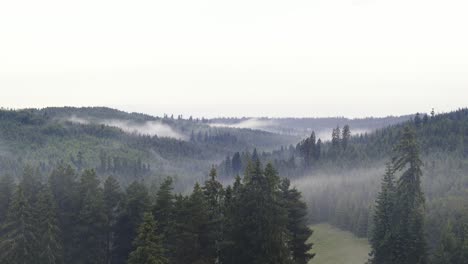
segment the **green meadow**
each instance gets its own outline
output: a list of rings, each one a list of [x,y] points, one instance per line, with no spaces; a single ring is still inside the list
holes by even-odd
[[[362,239],[355,236],[349,232],[341,230],[328,224],[319,224],[311,226],[314,232],[309,242],[315,243],[314,244],[312,252],[317,254],[310,262],[312,264],[364,264],[368,258],[368,254],[370,251],[370,247],[367,239]]]

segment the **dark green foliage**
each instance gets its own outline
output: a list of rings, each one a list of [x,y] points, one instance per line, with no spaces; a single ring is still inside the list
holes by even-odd
[[[213,166],[209,174],[209,180],[206,181],[202,189],[206,198],[207,206],[208,222],[209,228],[206,234],[207,240],[206,251],[207,259],[211,262],[216,262],[220,257],[220,246],[222,239],[222,230],[223,216],[222,212],[223,210],[224,190],[222,185],[217,179],[217,172],[214,166]]]
[[[114,238],[116,230],[116,224],[118,216],[118,211],[120,203],[121,203],[122,195],[118,181],[114,177],[109,176],[104,183],[103,195],[104,205],[104,212],[106,217],[105,222],[105,252],[106,250],[104,263],[108,264],[112,262],[112,251]]]
[[[49,186],[44,186],[38,195],[38,201],[35,210],[36,210],[35,215],[37,223],[36,225],[39,250],[39,257],[36,263],[41,264],[54,264],[63,263],[62,254],[62,243],[60,237],[60,231],[57,218],[55,200],[54,200]]]
[[[155,203],[153,207],[153,214],[158,222],[159,229],[164,243],[165,247],[166,256],[170,258],[174,250],[174,238],[172,233],[174,228],[173,222],[174,212],[174,196],[172,192],[173,190],[173,182],[172,178],[168,177],[162,183],[159,188],[157,192],[156,199]]]
[[[78,184],[76,180],[76,175],[71,167],[63,164],[61,164],[55,169],[54,169],[49,178],[49,185],[54,199],[54,203],[57,210],[58,226],[61,232],[60,236],[62,241],[63,257],[65,263],[72,263],[74,258],[73,253],[75,246],[74,233],[75,235],[77,212],[79,208],[79,197],[80,193],[78,188]]]
[[[290,181],[287,179],[283,179],[281,183],[280,188],[282,197],[288,212],[288,222],[287,226],[290,238],[289,243],[289,247],[294,263],[299,264],[305,264],[309,263],[309,260],[313,258],[315,254],[311,254],[312,244],[306,243],[312,234],[312,230],[307,225],[307,206],[301,199],[301,193],[295,188],[290,189]]]
[[[100,183],[94,171],[95,170],[85,170],[82,175],[78,188],[80,192],[79,207],[76,222],[76,227],[74,236],[75,246],[74,256],[78,263],[104,263],[106,256],[106,219],[103,196],[103,192],[99,185]],[[86,255],[82,253],[86,251]]]
[[[208,252],[209,252],[208,247],[210,246],[208,232],[209,228],[208,207],[204,193],[198,183],[194,187],[192,194],[187,198],[181,197],[179,196],[176,200],[176,230],[177,238],[175,255],[174,259],[174,263],[180,264],[187,263],[213,263],[213,260]]]
[[[11,202],[7,218],[1,229],[2,236],[0,240],[0,262],[7,264],[21,264],[34,263],[38,258],[39,253],[38,248],[38,243],[37,230],[35,224],[34,213],[30,203],[25,194],[22,186],[21,185],[16,188],[15,193]]]
[[[203,186],[196,184],[191,194],[186,196],[172,193],[172,179],[168,178],[162,182],[155,196],[155,203],[151,204],[147,189],[143,183],[133,182],[122,194],[118,180],[108,176],[102,185],[94,170],[84,169],[78,181],[72,167],[61,164],[54,170],[46,184],[34,178],[39,174],[32,167],[25,170],[25,175],[18,185],[8,180],[2,180],[2,189],[16,188],[9,206],[8,214],[0,230],[0,262],[7,264],[25,264],[34,263],[43,264],[160,263],[184,264],[189,263],[205,264],[220,263],[231,264],[240,263],[305,264],[314,255],[309,253],[311,246],[305,242],[311,234],[305,223],[306,208],[298,191],[281,181],[276,171],[270,163],[263,169],[258,159],[255,163],[250,162],[243,180],[238,176],[233,185],[225,189],[218,180],[216,170],[213,166]],[[152,210],[159,218],[153,218]],[[161,219],[161,225],[156,223]]]
[[[387,164],[387,168],[381,184],[381,190],[376,199],[373,220],[373,229],[370,237],[370,241],[372,248],[371,258],[370,263],[383,264],[387,264],[395,263],[396,243],[396,239],[394,231],[396,220],[395,210],[396,204],[396,189],[393,168],[391,164]]]
[[[415,133],[408,126],[405,130],[399,143],[396,148],[396,155],[392,161],[394,171],[402,173],[397,182],[396,195],[397,195],[395,212],[397,221],[395,227],[395,233],[398,248],[396,262],[403,264],[422,264],[427,263],[427,249],[424,231],[424,206],[425,200],[421,189],[422,163],[419,157],[419,148],[415,137]]]
[[[133,243],[135,250],[131,252],[127,264],[164,264],[168,263],[168,262],[164,255],[164,250],[162,244],[162,240],[160,236],[156,234],[157,230],[156,226],[156,222],[153,217],[151,213],[145,213],[143,219],[143,223],[139,226],[138,230],[138,234]]]
[[[258,160],[249,167],[244,179],[245,183],[243,186],[242,194],[239,198],[239,206],[235,221],[237,222],[234,231],[240,234],[235,238],[234,243],[239,246],[239,251],[235,253],[237,263],[291,263],[291,257],[287,243],[288,239],[287,224],[288,219],[286,210],[282,205],[282,201],[279,194],[279,179],[274,170],[270,164],[263,170]]]
[[[427,251],[426,240],[424,232],[424,205],[425,201],[424,196],[421,190],[422,163],[419,157],[419,151],[414,132],[407,126],[395,150],[396,154],[392,159],[392,164],[388,166],[382,185],[382,189],[377,198],[374,220],[374,230],[371,238],[371,242],[373,250],[372,255],[372,263],[380,264],[390,263],[413,264],[422,264],[427,263]],[[395,188],[393,177],[393,173],[402,173],[398,179]]]
[[[120,207],[120,213],[116,225],[116,229],[113,254],[113,263],[125,263],[129,254],[134,248],[131,241],[136,237],[136,232],[138,227],[142,221],[144,213],[150,209],[150,201],[147,189],[142,183],[135,182],[126,188],[126,193]]]

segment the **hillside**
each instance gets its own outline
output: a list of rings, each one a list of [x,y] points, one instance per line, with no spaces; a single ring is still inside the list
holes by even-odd
[[[92,108],[76,108],[67,107],[63,108],[28,109],[20,110],[0,110],[0,167],[2,172],[16,176],[20,175],[25,165],[38,166],[43,174],[49,173],[52,168],[61,162],[70,163],[79,170],[83,168],[95,168],[102,175],[114,174],[126,184],[136,179],[158,179],[167,175],[175,176],[178,185],[189,185],[193,182],[204,178],[211,165],[219,162],[221,158],[232,153],[256,147],[263,150],[273,149],[279,144],[287,145],[297,141],[297,137],[276,134],[258,130],[210,127],[201,120],[167,117],[156,117],[135,113],[128,113],[113,109],[100,107]]]
[[[292,182],[303,192],[309,207],[310,220],[316,222],[328,222],[345,230],[349,230],[361,237],[366,237],[372,229],[371,223],[375,198],[380,186],[380,182],[385,169],[385,163],[389,161],[393,155],[393,147],[398,141],[405,127],[410,126],[415,132],[419,147],[423,165],[422,188],[426,198],[426,230],[430,252],[435,254],[446,237],[452,236],[455,244],[463,243],[465,235],[464,226],[468,217],[468,140],[468,109],[461,109],[453,112],[431,116],[416,116],[409,121],[384,128],[368,134],[346,137],[334,130],[334,140],[318,145],[312,136],[300,142],[294,149],[280,150],[268,154],[263,157],[265,161],[272,161],[278,165],[283,174],[296,179]],[[317,145],[320,150],[319,155],[311,155],[307,153],[316,153]]]

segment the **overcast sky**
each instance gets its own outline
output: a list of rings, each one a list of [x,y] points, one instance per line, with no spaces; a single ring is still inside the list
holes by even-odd
[[[17,108],[72,105],[77,106],[106,106],[156,114],[169,113],[202,116],[382,116],[428,111],[433,107],[440,112],[468,106],[468,0],[309,0],[305,1],[241,0],[232,1],[216,0],[151,0],[147,1],[93,0],[70,1],[66,0],[0,0],[0,106]]]

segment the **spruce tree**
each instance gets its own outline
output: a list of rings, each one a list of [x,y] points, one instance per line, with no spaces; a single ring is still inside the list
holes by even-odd
[[[0,239],[0,263],[9,264],[25,264],[34,263],[37,261],[39,252],[37,247],[38,245],[37,230],[35,224],[34,213],[23,190],[23,186],[19,185],[16,190],[10,206],[5,224],[1,228],[2,237]]]
[[[258,160],[250,166],[244,178],[245,184],[240,201],[239,215],[238,218],[240,222],[239,228],[240,236],[236,239],[235,243],[240,243],[239,257],[238,263],[291,263],[291,258],[287,244],[288,239],[287,232],[287,213],[280,200],[278,187],[279,179],[276,172],[270,164],[263,170]]]
[[[177,197],[176,202],[176,235],[177,233],[176,249],[174,263],[178,264],[193,263],[213,263],[210,258],[209,249],[209,239],[208,232],[209,226],[207,204],[205,196],[202,189],[198,183],[196,183],[192,193],[188,198],[180,196]]]
[[[306,264],[316,255],[310,253],[313,244],[307,242],[312,234],[312,230],[307,225],[306,219],[307,213],[307,206],[301,199],[301,193],[295,188],[290,189],[290,181],[287,179],[283,179],[280,187],[285,208],[288,210],[288,222],[287,226],[289,235],[289,239],[288,244],[294,263],[299,264]]]
[[[60,238],[60,232],[57,218],[55,202],[50,189],[48,186],[44,186],[38,195],[38,200],[36,208],[37,234],[39,249],[39,258],[36,263],[43,264],[55,264],[62,263],[62,246]]]
[[[395,247],[397,243],[395,239],[396,234],[394,229],[396,221],[395,217],[396,193],[394,174],[392,165],[388,163],[381,185],[381,190],[378,195],[375,204],[375,209],[373,219],[373,224],[374,228],[370,238],[370,242],[372,249],[370,263],[379,264],[390,264],[395,263],[396,255],[395,257],[396,252]]]
[[[54,198],[54,202],[57,208],[58,225],[61,232],[61,237],[63,252],[63,258],[65,263],[73,263],[74,258],[73,254],[76,244],[75,245],[76,216],[79,209],[79,197],[80,193],[76,179],[77,176],[72,168],[68,165],[61,164],[53,170],[49,178],[49,185]]]
[[[75,251],[74,253],[75,259],[84,263],[96,264],[105,262],[105,245],[106,241],[105,230],[106,219],[104,207],[103,195],[102,190],[99,186],[99,181],[94,170],[85,170],[82,175],[79,188],[81,196],[75,232]],[[86,251],[86,255],[82,253]]]
[[[111,263],[111,253],[113,246],[113,242],[115,234],[116,223],[118,215],[118,209],[122,198],[122,194],[120,188],[119,182],[113,177],[109,176],[104,183],[103,195],[105,216],[106,216],[105,223],[105,234],[106,238],[105,247],[106,252],[105,259],[104,263],[109,264]]]
[[[395,150],[397,154],[392,158],[394,172],[400,172],[401,175],[397,182],[396,195],[396,217],[397,221],[395,234],[397,239],[396,262],[400,264],[423,264],[427,263],[427,250],[424,232],[424,204],[425,202],[424,195],[421,189],[422,163],[419,157],[419,150],[415,133],[410,127],[406,127],[400,141]]]
[[[127,264],[164,264],[169,263],[164,255],[164,251],[161,236],[156,235],[156,221],[151,213],[145,213],[143,219],[143,223],[139,226],[138,230],[138,234],[133,243],[135,250],[130,253],[129,258]]]
[[[174,242],[173,230],[174,228],[173,224],[174,204],[173,185],[173,181],[170,176],[163,181],[158,190],[156,196],[156,201],[153,207],[153,214],[157,222],[162,236],[163,242],[165,248],[166,256],[170,259],[173,254],[174,250],[173,246]]]
[[[143,220],[144,213],[150,209],[150,201],[147,189],[144,185],[138,182],[134,182],[128,186],[122,202],[119,209],[119,216],[117,220],[115,237],[114,242],[114,248],[112,256],[112,263],[121,264],[125,263],[128,258],[129,253],[135,249],[132,244],[132,240],[137,236],[136,232],[138,227]]]
[[[215,262],[219,260],[220,249],[220,245],[222,238],[222,224],[223,222],[222,207],[224,195],[223,185],[217,180],[217,172],[214,166],[213,166],[209,174],[209,180],[207,180],[202,188],[206,198],[207,204],[208,220],[210,228],[208,230],[206,235],[208,240],[206,249],[207,251],[207,257],[210,262]]]
[[[348,146],[351,135],[351,133],[349,125],[345,125],[343,128],[342,135],[342,144],[343,150],[346,150]]]

